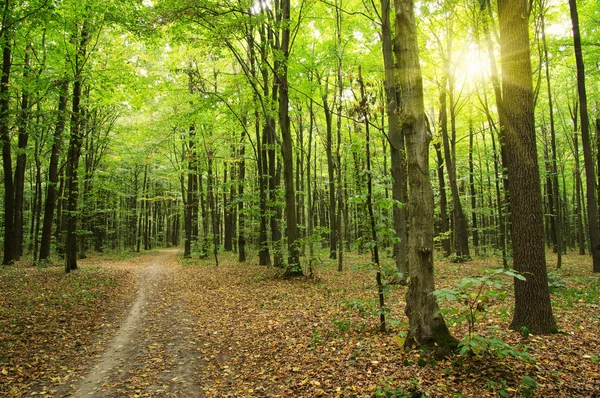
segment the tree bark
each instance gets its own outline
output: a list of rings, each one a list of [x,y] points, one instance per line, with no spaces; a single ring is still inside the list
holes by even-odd
[[[333,110],[330,108],[328,100],[328,84],[326,81],[325,86],[326,93],[323,96],[323,106],[326,122],[326,136],[325,147],[327,160],[328,182],[329,204],[329,248],[330,250],[329,259],[337,259],[337,242],[338,230],[336,209],[335,168],[333,152],[333,140],[332,136],[333,122]]]
[[[600,273],[600,231],[598,215],[598,204],[596,196],[596,186],[592,153],[591,141],[589,131],[589,119],[587,105],[587,98],[585,84],[585,69],[582,55],[577,6],[576,0],[569,0],[569,5],[573,31],[574,48],[577,68],[577,87],[580,106],[579,106],[581,126],[581,137],[583,149],[584,161],[584,167],[586,175],[586,195],[589,239],[593,265],[593,273]]]
[[[450,227],[447,209],[447,198],[444,171],[444,164],[443,155],[441,149],[441,144],[435,141],[433,145],[436,152],[437,160],[437,171],[440,194],[440,229],[442,249],[444,257],[448,257],[451,253],[451,241],[448,235],[450,232]]]
[[[14,230],[14,193],[15,191],[13,177],[11,147],[9,120],[9,98],[9,80],[11,68],[11,54],[12,50],[10,40],[4,33],[3,53],[2,74],[0,81],[0,135],[2,142],[3,174],[4,174],[4,242],[3,265],[12,264],[17,258],[15,237]]]
[[[473,243],[475,250],[476,254],[478,254],[479,246],[479,240],[478,221],[476,209],[477,209],[477,199],[474,178],[475,173],[474,168],[473,156],[474,148],[474,128],[472,122],[473,121],[469,121],[469,183],[470,189],[471,211],[472,223],[471,228]]]
[[[557,328],[553,317],[548,287],[544,242],[541,191],[534,126],[534,112],[532,78],[529,41],[528,11],[526,2],[519,0],[498,0],[498,7],[502,74],[503,108],[506,123],[504,129],[509,188],[511,195],[513,249],[514,269],[526,277],[525,282],[515,278],[515,311],[510,328],[516,330],[526,326],[533,334],[544,334],[556,332]]]
[[[281,45],[280,49],[283,58],[282,62],[276,70],[275,78],[279,89],[279,122],[282,140],[283,174],[285,190],[285,201],[286,205],[285,209],[287,232],[288,254],[288,262],[286,270],[286,276],[294,276],[303,274],[299,259],[299,248],[297,242],[299,236],[296,218],[296,212],[295,191],[293,177],[293,150],[288,111],[289,105],[288,82],[288,63],[290,48],[290,0],[281,0],[281,22],[283,27],[281,33]]]
[[[554,210],[551,217],[554,219],[554,235],[553,239],[555,243],[554,249],[557,254],[557,268],[560,269],[562,265],[563,241],[563,235],[561,201],[559,189],[559,181],[558,176],[556,136],[554,116],[554,112],[553,99],[551,87],[551,79],[549,67],[549,60],[545,31],[545,12],[541,11],[541,30],[543,49],[545,74],[547,86],[547,90],[549,111],[550,133],[551,154],[552,158],[550,163],[551,167],[552,176],[551,180],[552,184],[552,194],[554,201]]]
[[[457,340],[451,335],[439,310],[436,300],[432,293],[435,289],[434,282],[433,243],[433,215],[434,211],[433,192],[429,178],[429,143],[431,138],[426,129],[425,120],[422,77],[420,69],[413,0],[395,0],[396,12],[396,29],[395,52],[396,56],[399,100],[399,107],[398,111],[400,127],[404,133],[406,144],[409,196],[409,224],[411,228],[408,245],[408,267],[410,280],[406,300],[406,313],[409,319],[409,331],[405,343],[405,348],[409,349],[417,345],[426,351],[432,351],[441,356],[449,355],[457,346]]]
[[[44,210],[44,215],[40,248],[39,260],[46,260],[50,256],[51,238],[53,220],[58,194],[59,170],[58,171],[60,153],[62,145],[62,134],[64,133],[67,115],[68,89],[69,85],[67,80],[63,80],[60,84],[60,91],[57,112],[58,110],[57,120],[54,132],[49,168],[48,185],[45,205]]]
[[[402,274],[404,281],[408,273],[408,264],[407,260],[408,242],[406,219],[406,172],[404,136],[399,124],[397,112],[397,99],[396,78],[394,69],[393,39],[390,19],[391,9],[391,0],[381,0],[381,24],[382,45],[385,75],[384,83],[386,98],[386,112],[388,120],[388,137],[390,145],[392,184],[392,198],[397,202],[393,208],[393,215],[394,227],[398,241],[394,243],[393,248],[397,271]]]
[[[29,134],[28,127],[30,114],[29,93],[27,85],[29,80],[30,66],[30,58],[29,53],[32,47],[28,46],[26,50],[23,69],[23,81],[26,83],[21,96],[20,113],[18,117],[18,149],[16,162],[14,179],[15,199],[14,221],[15,259],[19,260],[23,253],[24,227],[25,227],[24,216],[24,203],[25,175],[27,163],[27,155],[26,151],[29,138]]]

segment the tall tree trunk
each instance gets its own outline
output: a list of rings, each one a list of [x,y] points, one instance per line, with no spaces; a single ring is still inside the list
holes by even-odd
[[[584,159],[584,165],[586,176],[586,195],[589,237],[594,273],[600,273],[600,232],[598,214],[598,204],[596,196],[596,192],[594,168],[594,163],[592,155],[592,146],[589,131],[589,121],[587,105],[587,98],[585,84],[585,69],[582,55],[577,6],[576,0],[569,0],[569,5],[573,31],[574,48],[577,68],[577,85],[578,91],[581,126],[581,135]]]
[[[549,111],[551,151],[552,190],[552,194],[554,201],[555,208],[552,216],[554,221],[555,233],[553,239],[556,243],[554,248],[557,255],[557,268],[561,268],[562,262],[563,244],[563,233],[562,220],[561,201],[559,189],[559,185],[557,159],[556,134],[555,128],[553,100],[551,85],[551,79],[549,67],[549,61],[548,50],[546,41],[545,26],[545,11],[541,10],[541,30],[543,49],[545,74],[547,86],[547,90]]]
[[[436,300],[432,293],[435,289],[434,280],[433,247],[433,219],[434,211],[433,192],[429,178],[429,143],[431,138],[426,129],[425,120],[422,77],[419,64],[418,45],[413,0],[395,0],[396,16],[396,26],[395,49],[397,68],[399,103],[398,113],[400,126],[404,133],[406,145],[409,197],[409,223],[411,230],[408,243],[408,266],[410,282],[406,298],[406,313],[409,319],[409,330],[404,347],[408,349],[418,345],[421,349],[434,351],[439,355],[447,355],[457,347],[457,340],[451,335],[439,310]]]
[[[469,183],[470,189],[471,211],[472,223],[471,228],[473,241],[473,245],[475,249],[476,254],[478,254],[479,247],[479,243],[478,222],[476,209],[477,207],[477,200],[474,178],[475,173],[474,168],[473,158],[474,146],[474,129],[471,119],[469,122]]]
[[[83,132],[81,128],[81,103],[83,80],[82,72],[87,54],[87,45],[90,37],[87,28],[87,22],[84,22],[78,35],[79,39],[75,57],[75,72],[72,99],[72,106],[69,148],[67,156],[66,171],[66,207],[67,215],[65,257],[65,270],[67,273],[73,270],[77,269],[77,229],[78,213],[77,215],[79,194],[78,181],[78,169],[83,141]]]
[[[388,137],[390,145],[392,184],[392,196],[396,203],[393,208],[393,220],[398,242],[394,243],[393,248],[397,271],[403,275],[403,281],[408,274],[407,252],[408,248],[407,244],[408,240],[406,220],[406,180],[405,147],[403,132],[399,124],[397,112],[397,102],[396,77],[394,71],[394,60],[392,31],[390,19],[391,9],[391,0],[381,0],[382,11],[381,16],[381,29],[382,45],[385,75],[384,83],[386,98],[386,112],[388,120]]]
[[[194,225],[198,223],[197,216],[199,212],[193,210],[198,208],[198,164],[196,146],[196,135],[195,126],[189,126],[187,141],[187,165],[187,180],[186,199],[184,205],[185,212],[184,217],[185,230],[184,257],[189,259],[192,255],[191,250],[192,244],[197,238],[194,234]]]
[[[288,262],[286,272],[287,276],[302,275],[302,270],[299,259],[299,249],[297,241],[299,237],[296,216],[296,210],[295,193],[293,177],[293,151],[292,138],[290,128],[290,121],[288,113],[289,104],[288,81],[288,62],[290,50],[290,0],[281,0],[281,21],[283,27],[281,33],[281,45],[280,49],[282,54],[283,60],[279,68],[276,68],[276,81],[279,88],[279,121],[282,141],[283,175],[285,190],[285,201],[286,205],[285,209],[287,232],[288,254]]]
[[[333,125],[333,109],[330,108],[328,100],[328,83],[326,80],[325,85],[326,92],[323,96],[323,106],[326,122],[326,135],[325,146],[327,162],[328,180],[329,206],[329,248],[330,250],[329,259],[337,259],[337,244],[338,230],[336,208],[335,172],[336,165],[334,164],[333,147],[333,139],[332,135]]]
[[[214,186],[213,163],[214,153],[212,148],[207,148],[207,164],[208,168],[207,173],[207,199],[211,217],[212,224],[213,250],[213,254],[215,259],[215,263],[218,267],[218,258],[219,238],[218,227],[217,212],[215,200]]]
[[[373,191],[371,163],[370,142],[369,111],[361,68],[359,64],[358,75],[358,80],[360,87],[361,97],[359,107],[362,113],[365,124],[365,141],[366,163],[367,190],[366,203],[369,216],[369,223],[371,235],[371,246],[372,261],[376,268],[376,283],[378,292],[380,319],[379,329],[383,334],[386,330],[384,291],[382,280],[382,274],[379,256],[379,243],[377,235],[376,222],[373,207]]]
[[[238,262],[246,262],[246,239],[245,222],[244,199],[244,185],[246,176],[245,153],[245,132],[242,132],[238,152],[239,161],[238,168],[238,210],[237,214],[238,218]]]
[[[440,229],[442,249],[444,257],[448,257],[451,253],[451,241],[448,235],[450,232],[450,226],[447,208],[447,198],[444,171],[444,164],[443,155],[441,149],[441,144],[435,141],[433,145],[436,152],[437,160],[437,172],[440,195]]]
[[[535,334],[544,334],[556,332],[557,328],[553,316],[548,287],[543,234],[543,221],[541,192],[534,126],[534,111],[529,39],[529,32],[527,3],[520,0],[498,0],[498,7],[502,74],[503,108],[506,123],[504,133],[512,212],[513,260],[515,270],[526,276],[525,282],[515,278],[515,311],[510,328],[516,330],[526,327]]]
[[[19,260],[23,253],[24,227],[25,227],[24,218],[24,199],[25,177],[27,162],[27,156],[26,149],[28,144],[29,134],[28,127],[30,115],[29,93],[27,85],[29,80],[30,68],[30,59],[29,54],[32,46],[28,46],[26,50],[23,69],[23,79],[25,83],[22,94],[21,99],[20,113],[18,117],[18,149],[16,162],[14,180],[15,198],[14,207],[15,205],[14,216],[15,250],[16,260]]]
[[[65,127],[67,115],[68,89],[69,85],[67,80],[63,80],[60,84],[60,91],[57,112],[58,110],[57,120],[53,137],[51,153],[48,176],[48,183],[46,199],[44,210],[44,215],[41,240],[40,247],[39,260],[46,260],[50,255],[51,237],[54,212],[58,196],[59,168],[59,158],[62,145],[62,137]]]
[[[3,46],[3,52],[2,75],[0,79],[0,135],[2,142],[3,174],[4,174],[4,242],[3,265],[7,265],[13,263],[18,256],[15,239],[14,226],[14,210],[15,208],[14,195],[15,190],[13,178],[11,147],[9,120],[10,115],[9,90],[9,80],[11,68],[11,46],[10,39],[5,34],[1,36],[4,41]]]
[[[459,262],[470,258],[468,240],[467,221],[462,207],[457,182],[456,171],[454,165],[455,161],[452,148],[455,144],[450,142],[447,125],[447,113],[446,86],[449,92],[453,90],[452,84],[448,83],[448,79],[444,78],[440,91],[440,131],[442,138],[446,168],[452,199],[453,211],[452,209],[453,220],[452,224],[453,228],[452,240],[453,244],[453,249]],[[451,100],[450,106],[452,110],[454,105]],[[452,115],[452,124],[456,118]]]

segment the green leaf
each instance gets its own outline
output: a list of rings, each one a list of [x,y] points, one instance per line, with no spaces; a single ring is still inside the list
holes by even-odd
[[[537,388],[537,384],[535,380],[532,378],[526,375],[525,374],[522,378],[523,382],[528,386],[534,389]]]

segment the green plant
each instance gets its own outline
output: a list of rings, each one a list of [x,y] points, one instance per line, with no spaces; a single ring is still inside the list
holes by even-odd
[[[485,310],[486,304],[493,300],[502,300],[506,297],[506,293],[500,290],[503,286],[502,276],[507,276],[516,278],[520,280],[525,280],[524,276],[513,270],[498,269],[494,270],[485,270],[483,276],[463,278],[455,288],[444,288],[432,292],[438,301],[453,301],[464,304],[464,308],[449,314],[454,315],[460,321],[468,321],[469,335],[475,333],[476,316]]]
[[[564,288],[567,286],[567,281],[561,277],[561,275],[557,273],[553,272],[549,272],[547,275],[548,281],[548,285],[551,292]]]
[[[522,384],[520,388],[521,393],[526,397],[530,397],[533,396],[533,391],[538,388],[537,387],[537,382],[532,378],[529,376],[526,375],[522,376]]]
[[[428,397],[420,388],[418,381],[414,379],[410,381],[409,386],[405,387],[406,386],[392,387],[392,380],[389,376],[384,379],[379,379],[382,385],[375,390],[372,397],[379,398],[393,398],[397,397],[399,398]]]
[[[499,332],[496,328],[492,328],[492,333],[488,336],[476,335],[476,323],[477,317],[491,301],[505,299],[506,293],[500,290],[504,286],[503,276],[513,277],[521,280],[525,280],[524,276],[513,270],[497,269],[495,270],[486,270],[483,276],[463,278],[456,287],[440,289],[433,292],[438,301],[451,301],[463,304],[462,308],[444,311],[446,315],[450,315],[457,322],[468,322],[468,333],[459,344],[459,354],[463,356],[470,355],[477,356],[490,355],[499,358],[510,356],[534,363],[533,358],[526,352],[505,342],[498,336]]]

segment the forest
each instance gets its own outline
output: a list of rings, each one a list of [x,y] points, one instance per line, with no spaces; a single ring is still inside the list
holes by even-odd
[[[600,3],[594,0],[226,0],[5,0],[1,6],[0,138],[2,143],[0,265],[0,396],[344,396],[407,397],[434,396],[600,396],[600,278]]]

